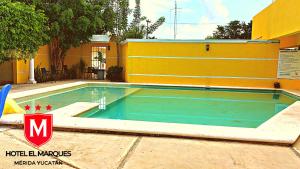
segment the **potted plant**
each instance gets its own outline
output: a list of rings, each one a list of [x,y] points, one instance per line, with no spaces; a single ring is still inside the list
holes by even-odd
[[[123,81],[122,75],[123,69],[123,67],[115,66],[113,66],[109,68],[107,72],[107,79],[114,82],[119,82]]]
[[[275,90],[276,89],[280,89],[281,87],[281,86],[280,82],[275,82],[274,85]]]
[[[98,61],[99,65],[99,69],[97,71],[97,79],[100,80],[104,80],[105,68],[104,70],[102,66],[105,62],[105,58],[103,56],[102,52],[99,51],[98,54],[98,56],[94,58]]]

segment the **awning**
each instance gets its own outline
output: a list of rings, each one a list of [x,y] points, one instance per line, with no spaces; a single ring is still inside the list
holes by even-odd
[[[110,39],[111,38],[107,35],[93,35],[91,39],[91,42],[94,43],[109,43]]]

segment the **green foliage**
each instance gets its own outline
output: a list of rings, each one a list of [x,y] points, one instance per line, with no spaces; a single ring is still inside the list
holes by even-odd
[[[106,0],[101,1],[93,0],[50,0],[52,1],[44,0],[17,0],[25,2],[29,4],[35,4],[39,10],[43,10],[48,18],[48,23],[46,24],[50,26],[49,36],[51,37],[50,50],[51,64],[56,67],[57,70],[61,69],[64,63],[64,58],[68,49],[74,47],[78,47],[80,44],[89,42],[92,35],[98,32],[104,32],[105,26],[103,18],[103,12],[105,12],[105,3],[109,2]]]
[[[40,46],[41,46],[47,43],[49,39],[47,33],[49,29],[46,23],[47,21],[47,17],[40,10],[36,10],[34,5],[27,5],[23,3],[17,2],[12,2],[9,0],[2,0],[0,3],[0,31],[1,29],[0,38],[0,63],[6,61],[14,59],[27,59],[33,57],[38,50]]]
[[[214,32],[212,36],[208,36],[207,39],[251,39],[252,29],[252,21],[248,23],[242,22],[236,20],[231,22],[224,26],[219,25],[217,26],[217,30],[215,31]]]
[[[105,22],[105,31],[111,33],[116,42],[119,43],[124,40],[128,38],[139,38],[137,39],[147,38],[147,36],[155,32],[165,21],[164,17],[159,18],[158,20],[152,23],[147,17],[141,15],[141,9],[140,5],[141,1],[140,0],[136,0],[136,5],[133,11],[133,20],[129,25],[128,18],[132,11],[129,9],[129,0],[109,0],[111,1],[106,1],[104,9],[103,18]]]
[[[110,10],[112,15],[104,15],[104,17],[110,17],[108,18],[112,21],[110,22],[108,22],[110,28],[113,28],[109,30],[112,35],[118,44],[119,43],[127,38],[124,35],[128,28],[128,16],[130,15],[131,11],[129,8],[129,0],[110,0],[109,5]]]
[[[123,69],[123,67],[115,66],[110,67],[107,71],[107,76],[106,76],[108,80],[114,81],[118,82],[123,81],[122,75]]]
[[[145,20],[145,17],[142,17],[141,15],[140,0],[135,0],[136,5],[134,10],[133,13],[133,19],[131,23],[131,27],[137,26],[141,24],[139,23],[143,20]]]
[[[135,0],[136,4],[135,8],[133,12],[133,17],[134,17],[130,25],[125,34],[125,38],[131,38],[140,39],[144,38],[148,39],[150,34],[152,34],[165,22],[165,18],[163,17],[161,17],[156,21],[152,24],[151,24],[152,22],[146,17],[141,15],[140,0]]]
[[[106,62],[105,61],[105,60],[101,51],[100,52],[99,50],[98,55],[99,56],[95,57],[95,60],[97,60],[102,63]]]

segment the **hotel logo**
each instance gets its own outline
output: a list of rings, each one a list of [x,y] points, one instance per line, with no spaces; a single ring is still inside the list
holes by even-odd
[[[53,115],[51,114],[45,114],[38,113],[34,114],[25,114],[24,117],[24,135],[27,141],[36,147],[39,147],[51,140],[53,132]],[[37,105],[36,107],[35,105],[35,111],[37,112],[41,110],[41,106]],[[49,111],[53,108],[50,104],[45,108]],[[25,108],[26,111],[28,111],[32,108],[28,105],[26,105]]]
[[[36,147],[40,147],[40,146],[45,144],[46,143],[52,138],[53,128],[53,116],[50,114],[25,114],[24,117],[24,135],[28,142],[29,142],[35,146]]]

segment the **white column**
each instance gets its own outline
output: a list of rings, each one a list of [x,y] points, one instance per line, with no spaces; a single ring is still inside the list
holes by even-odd
[[[34,84],[38,82],[35,81],[34,72],[34,59],[32,59],[34,58],[30,59],[29,70],[29,82],[28,83]]]

